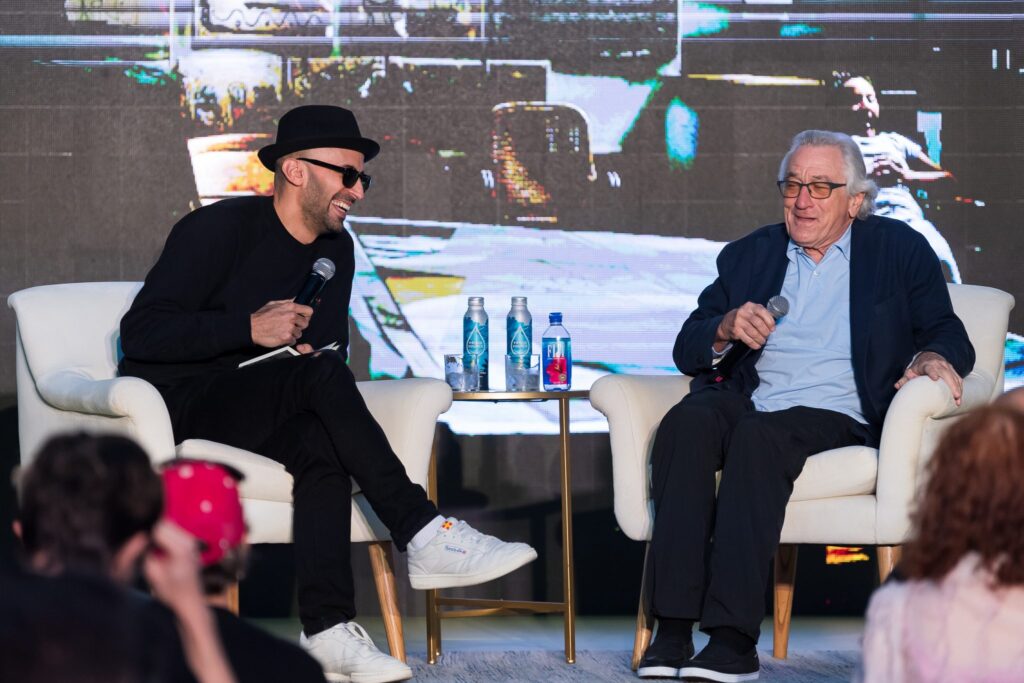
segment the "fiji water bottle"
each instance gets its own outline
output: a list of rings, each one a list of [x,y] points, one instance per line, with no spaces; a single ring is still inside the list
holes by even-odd
[[[475,359],[479,372],[479,388],[485,392],[488,388],[488,349],[489,341],[488,316],[484,309],[484,297],[469,297],[467,310],[463,320],[463,346],[464,362],[469,362],[470,358]]]
[[[507,342],[507,354],[519,363],[528,363],[532,350],[532,317],[527,308],[527,297],[514,295],[511,299],[511,307],[506,320]]]
[[[542,368],[543,386],[546,391],[565,391],[570,389],[572,367],[570,335],[562,325],[562,314],[558,312],[549,313],[550,325],[542,335]]]

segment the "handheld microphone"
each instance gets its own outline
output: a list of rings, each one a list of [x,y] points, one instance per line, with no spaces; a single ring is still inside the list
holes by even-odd
[[[325,285],[335,274],[335,265],[329,258],[319,258],[314,264],[302,287],[294,300],[298,304],[315,307],[319,295]]]
[[[744,343],[736,341],[729,351],[714,368],[713,383],[719,383],[729,378],[735,368],[752,350]],[[787,299],[779,294],[770,298],[765,307],[776,321],[787,314],[789,310],[789,303]]]

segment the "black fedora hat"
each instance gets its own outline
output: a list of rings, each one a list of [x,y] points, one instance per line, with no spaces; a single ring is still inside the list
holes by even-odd
[[[283,156],[296,151],[324,147],[350,149],[361,152],[365,161],[369,161],[379,153],[380,147],[378,143],[370,139],[362,137],[354,113],[341,107],[326,105],[305,105],[290,110],[283,115],[279,121],[275,143],[265,146],[258,151],[258,158],[267,169],[274,170],[276,161]]]

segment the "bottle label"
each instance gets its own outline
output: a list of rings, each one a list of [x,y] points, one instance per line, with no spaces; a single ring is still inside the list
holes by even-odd
[[[545,388],[551,387],[567,389],[571,383],[571,341],[567,339],[549,339],[543,339],[543,367]]]
[[[509,327],[508,342],[507,346],[509,355],[518,358],[524,358],[530,355],[532,350],[531,338],[532,334],[532,326],[515,321],[509,321]]]
[[[471,324],[470,329],[465,341],[465,354],[473,356],[481,356],[486,349],[486,344],[481,329],[482,326],[475,324]]]
[[[465,362],[474,357],[478,365],[480,376],[480,389],[485,390],[489,389],[488,370],[488,323],[481,324],[464,317],[464,351]]]

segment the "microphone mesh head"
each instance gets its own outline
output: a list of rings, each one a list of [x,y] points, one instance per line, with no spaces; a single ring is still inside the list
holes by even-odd
[[[326,280],[331,279],[335,273],[335,265],[329,258],[320,258],[312,265],[312,270]]]
[[[779,294],[770,298],[767,303],[766,307],[769,312],[775,319],[779,319],[787,314],[789,310],[789,303],[787,299]]]

